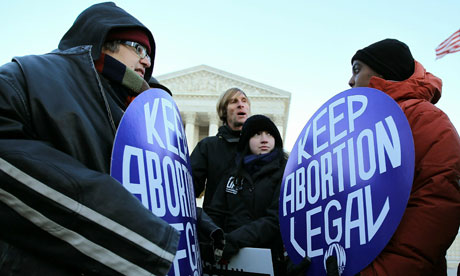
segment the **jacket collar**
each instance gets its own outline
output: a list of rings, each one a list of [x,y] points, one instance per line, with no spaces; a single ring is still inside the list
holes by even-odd
[[[375,76],[370,79],[369,87],[383,91],[391,97],[397,102],[406,99],[421,99],[426,100],[434,104],[440,99],[442,90],[442,81],[441,79],[426,71],[424,67],[419,62],[415,61],[415,67],[414,74],[409,78],[403,81],[389,81]]]
[[[240,142],[239,141],[241,131],[235,131],[231,129],[228,125],[224,125],[220,127],[219,128],[217,136],[224,138],[227,142],[234,143]]]

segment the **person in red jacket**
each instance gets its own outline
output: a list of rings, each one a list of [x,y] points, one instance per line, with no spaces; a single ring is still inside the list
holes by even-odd
[[[383,91],[395,100],[406,115],[412,131],[415,149],[415,168],[413,184],[408,204],[400,224],[388,244],[375,260],[361,272],[361,275],[447,275],[445,255],[447,250],[454,240],[459,230],[460,220],[460,139],[456,130],[446,114],[435,106],[441,96],[442,80],[427,71],[423,66],[413,58],[407,45],[395,39],[385,39],[358,50],[352,58],[352,76],[348,83],[352,87],[370,87]]]

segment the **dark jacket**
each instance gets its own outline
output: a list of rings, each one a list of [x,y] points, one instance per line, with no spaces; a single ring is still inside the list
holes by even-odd
[[[193,175],[195,194],[197,197],[205,190],[203,205],[203,208],[206,212],[218,185],[222,180],[222,178],[229,167],[233,166],[233,162],[240,135],[240,131],[233,131],[226,125],[220,127],[216,136],[207,137],[199,142],[193,151],[190,158]]]
[[[375,77],[371,78],[369,86],[381,90],[390,96],[398,103],[408,119],[413,135],[415,150],[415,168],[413,185],[406,210],[396,231],[388,244],[376,259],[363,271],[360,275],[446,275],[446,263],[445,256],[447,250],[457,235],[460,223],[460,140],[457,132],[447,116],[434,105],[440,98],[442,83],[440,79],[427,72],[420,63],[416,62],[414,74],[408,79],[400,82],[388,81]]]
[[[240,188],[236,185],[234,180],[235,170],[232,170],[223,180],[218,187],[207,213],[214,221],[219,226],[223,229],[226,234],[226,243],[230,243],[238,249],[245,247],[270,248],[276,251],[280,251],[281,234],[279,228],[278,210],[280,189],[286,161],[280,148],[278,157],[262,167],[257,171],[251,175],[247,171],[243,169],[243,180]]]
[[[156,217],[147,209],[118,182],[109,175],[112,146],[118,120],[114,113],[123,114],[121,107],[111,104],[113,95],[105,79],[95,71],[93,60],[99,55],[101,46],[109,29],[115,26],[137,26],[145,28],[140,22],[112,3],[103,3],[91,7],[79,18],[60,44],[60,50],[45,55],[16,58],[11,62],[0,67],[0,221],[0,275],[7,275],[152,275],[164,275],[168,272],[176,252],[180,234],[160,218]],[[79,41],[86,36],[99,39],[97,43]],[[100,29],[103,14],[105,30]],[[94,28],[77,28],[88,25]],[[150,73],[146,73],[146,79],[150,78]]]

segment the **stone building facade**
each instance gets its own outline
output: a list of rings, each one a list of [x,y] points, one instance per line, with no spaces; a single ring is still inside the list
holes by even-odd
[[[160,83],[166,86],[172,91],[174,99],[180,111],[185,128],[190,153],[199,141],[205,137],[215,135],[221,123],[216,110],[216,105],[220,95],[229,88],[238,87],[246,93],[250,100],[252,114],[263,114],[271,118],[280,131],[283,139],[285,138],[288,118],[291,95],[290,93],[261,83],[214,68],[206,65],[202,65],[158,76],[155,77]]]

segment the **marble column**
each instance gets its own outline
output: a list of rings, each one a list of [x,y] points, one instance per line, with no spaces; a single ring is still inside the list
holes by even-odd
[[[283,116],[281,115],[273,115],[274,119],[273,121],[274,123],[277,127],[284,142],[285,139],[284,134],[283,120]]]
[[[184,113],[185,127],[185,131],[187,139],[187,143],[189,148],[189,151],[194,148],[197,142],[195,138],[195,129],[196,117],[196,113],[194,112],[186,112]]]
[[[209,127],[208,136],[214,136],[217,134],[219,125],[218,126],[220,118],[219,120],[217,113],[208,113],[209,123]]]

